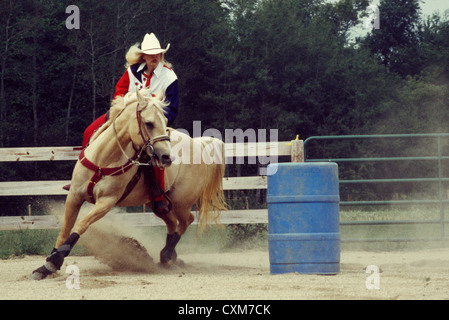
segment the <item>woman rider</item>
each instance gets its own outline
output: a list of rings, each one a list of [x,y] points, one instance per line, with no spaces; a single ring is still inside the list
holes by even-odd
[[[149,89],[151,94],[155,95],[162,89],[164,93],[165,99],[168,104],[165,114],[168,120],[168,127],[172,124],[178,114],[179,94],[177,77],[171,66],[164,58],[164,54],[168,51],[170,44],[164,49],[162,49],[159,41],[153,33],[149,34],[147,32],[139,50],[138,44],[130,47],[126,55],[127,65],[127,69],[116,85],[116,89],[114,97],[123,96],[129,92],[135,92],[142,89]],[[93,122],[84,132],[83,143],[83,148],[87,146],[92,135],[107,119],[108,114],[104,114]],[[155,214],[160,215],[168,213],[169,208],[161,192],[159,195],[153,193],[153,210]],[[165,190],[164,169],[153,168],[155,178],[161,190]]]

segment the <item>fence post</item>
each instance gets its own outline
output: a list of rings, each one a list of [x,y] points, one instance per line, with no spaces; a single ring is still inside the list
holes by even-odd
[[[437,140],[438,146],[438,170],[439,192],[439,206],[440,210],[441,232],[441,237],[443,241],[445,237],[445,224],[444,220],[445,212],[444,214],[443,195],[443,185],[442,180],[443,176],[442,163],[442,151],[441,140],[441,136],[438,136]]]
[[[291,140],[291,162],[304,162],[304,145],[303,140]]]

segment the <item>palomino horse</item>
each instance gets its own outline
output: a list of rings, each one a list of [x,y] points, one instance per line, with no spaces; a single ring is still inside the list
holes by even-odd
[[[64,223],[57,239],[55,247],[43,266],[33,271],[32,279],[40,280],[60,269],[64,259],[69,253],[81,235],[88,229],[91,224],[105,216],[113,206],[138,206],[148,203],[150,190],[144,179],[135,179],[141,175],[140,167],[151,164],[141,162],[145,152],[151,157],[151,163],[159,167],[165,167],[165,182],[171,202],[171,212],[159,217],[167,224],[167,233],[166,246],[162,249],[160,258],[162,263],[167,263],[176,259],[175,247],[183,234],[194,219],[190,208],[199,201],[199,220],[202,229],[212,217],[216,222],[221,210],[225,208],[222,186],[222,180],[224,173],[223,142],[214,138],[205,139],[199,138],[192,139],[187,135],[166,127],[167,120],[164,114],[164,104],[161,92],[157,97],[145,97],[138,92],[128,94],[123,98],[119,97],[113,101],[110,111],[110,118],[93,136],[89,144],[81,153],[73,172],[70,190],[67,196],[65,207]],[[80,208],[85,201],[94,203],[93,209],[80,221],[76,222]],[[192,161],[191,154],[199,151],[202,156],[207,155],[207,161]],[[127,187],[132,180],[137,181],[131,191]]]

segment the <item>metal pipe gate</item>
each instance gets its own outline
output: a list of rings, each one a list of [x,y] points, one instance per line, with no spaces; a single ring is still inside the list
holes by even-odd
[[[443,154],[443,139],[449,139],[449,133],[433,133],[431,134],[394,134],[360,135],[324,136],[314,136],[310,137],[304,141],[304,161],[309,162],[321,162],[325,161],[336,162],[339,166],[343,166],[347,163],[368,162],[417,161],[427,161],[434,162],[438,170],[438,176],[421,178],[417,177],[376,179],[341,179],[345,177],[339,177],[339,181],[340,185],[351,184],[399,183],[418,182],[438,183],[438,192],[437,199],[399,200],[371,200],[349,201],[340,201],[340,206],[361,206],[384,205],[402,205],[425,204],[439,204],[439,218],[430,220],[402,220],[346,221],[339,222],[342,225],[378,225],[435,224],[440,225],[440,234],[432,237],[418,238],[373,239],[370,241],[398,241],[435,240],[448,240],[445,233],[445,224],[449,223],[449,220],[445,218],[445,204],[449,203],[443,183],[449,181],[449,177],[444,176],[443,163],[444,160],[449,160],[449,156]],[[423,138],[430,139],[436,142],[436,154],[423,156],[399,156],[387,157],[381,156],[353,158],[336,158],[332,157],[316,158],[312,158],[311,152],[312,142],[325,144],[329,141],[344,140],[364,141],[368,140],[393,139],[421,139]],[[349,241],[363,241],[358,239],[352,239]]]

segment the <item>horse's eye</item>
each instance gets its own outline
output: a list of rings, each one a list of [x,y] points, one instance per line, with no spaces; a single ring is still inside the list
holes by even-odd
[[[152,130],[154,128],[154,124],[151,122],[145,122],[145,124],[149,130]]]

